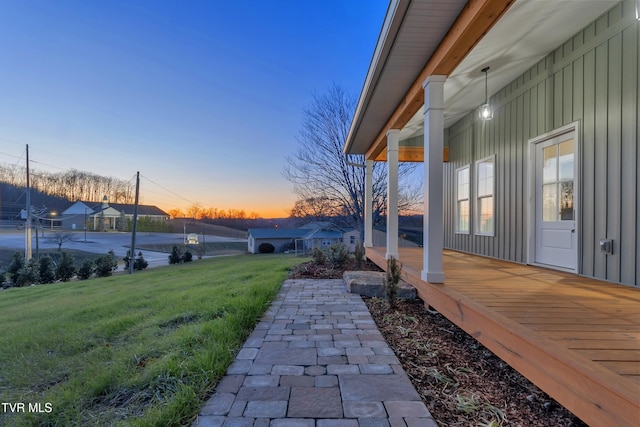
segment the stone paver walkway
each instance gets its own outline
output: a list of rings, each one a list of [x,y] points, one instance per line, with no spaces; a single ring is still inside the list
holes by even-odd
[[[236,359],[218,385],[216,391],[203,408],[194,425],[200,427],[421,427],[438,427],[390,348],[383,338],[359,295],[348,293],[342,280],[287,280],[271,306],[237,355]]]

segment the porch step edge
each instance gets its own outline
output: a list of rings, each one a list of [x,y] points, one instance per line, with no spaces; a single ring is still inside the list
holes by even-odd
[[[343,277],[347,290],[351,293],[355,293],[365,297],[369,297],[386,298],[386,294],[384,286],[386,273],[373,271],[344,271]],[[417,291],[413,286],[406,282],[401,280],[398,285],[397,296],[398,299],[409,299],[407,300],[417,299]]]

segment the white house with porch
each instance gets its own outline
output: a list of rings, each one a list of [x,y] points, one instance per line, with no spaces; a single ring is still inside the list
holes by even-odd
[[[77,201],[65,210],[61,212],[61,219],[62,227],[66,229],[77,230],[84,230],[86,225],[87,230],[94,231],[119,230],[123,229],[123,222],[131,220],[134,214],[135,205],[118,203],[110,204],[106,195],[101,202],[97,202]],[[157,221],[168,221],[170,218],[169,214],[155,206],[147,205],[138,205],[138,218],[147,217]]]

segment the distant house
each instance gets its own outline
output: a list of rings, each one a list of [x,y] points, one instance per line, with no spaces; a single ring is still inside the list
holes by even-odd
[[[324,223],[310,223],[301,228],[292,229],[270,228],[252,228],[248,230],[248,252],[253,253],[259,253],[259,246],[263,243],[269,243],[275,247],[276,252],[283,252],[287,250],[294,250],[297,252],[306,252],[318,248],[326,248],[334,244],[343,243],[349,251],[353,252],[360,237],[357,230],[339,228],[330,223],[322,222]]]
[[[135,205],[131,204],[110,204],[106,196],[101,203],[95,202],[77,201],[61,213],[61,223],[63,229],[80,230],[84,230],[86,225],[86,229],[94,231],[103,230],[121,230],[125,228],[123,222],[132,219],[134,214]],[[169,221],[170,215],[159,208],[155,206],[147,205],[138,205],[138,218],[145,217],[160,221]]]

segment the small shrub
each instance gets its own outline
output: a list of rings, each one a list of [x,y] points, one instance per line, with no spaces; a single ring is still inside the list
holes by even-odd
[[[63,282],[69,281],[76,273],[76,269],[74,265],[73,258],[69,256],[67,252],[62,252],[61,258],[55,272],[57,278]]]
[[[134,269],[139,271],[148,267],[148,263],[143,257],[143,255],[141,251],[140,251],[137,258],[135,259],[134,264]]]
[[[172,251],[168,258],[169,258],[169,264],[178,264],[182,261],[182,257],[179,250],[177,246],[172,246]]]
[[[39,283],[45,284],[49,284],[55,282],[55,274],[53,262],[51,256],[44,256],[38,260],[38,271]]]
[[[343,243],[339,243],[331,245],[327,250],[327,256],[328,260],[334,268],[339,268],[345,265],[349,259],[349,253],[347,249]]]
[[[385,281],[384,285],[387,298],[391,308],[395,307],[397,300],[397,294],[398,284],[401,278],[401,272],[402,266],[394,257],[390,257],[387,262],[387,269]]]
[[[182,262],[187,263],[187,262],[191,262],[193,260],[193,256],[191,252],[187,250],[182,257]]]
[[[141,250],[138,254],[138,257],[133,259],[133,269],[139,271],[143,269],[148,267],[148,262],[144,259]],[[130,268],[130,263],[131,259],[130,255],[130,251],[127,251],[127,255],[122,259],[125,263],[124,270],[129,272]]]
[[[2,289],[6,289],[14,286],[14,283],[8,280],[7,281],[8,273],[7,275],[5,271],[0,271],[0,286]]]
[[[261,243],[258,248],[259,253],[272,253],[275,251],[275,247],[271,244],[266,242],[262,243]]]
[[[312,258],[314,263],[318,265],[324,265],[327,261],[327,256],[325,252],[321,249],[316,247],[312,251]]]
[[[365,255],[364,247],[360,241],[358,241],[355,246],[354,253],[355,261],[356,265],[356,269],[359,270],[362,268],[362,263],[364,259]]]
[[[117,260],[112,249],[106,254],[102,255],[95,260],[95,273],[97,277],[107,277],[111,276],[113,271],[117,270]]]
[[[12,257],[12,261],[7,269],[7,273],[11,282],[17,284],[20,273],[24,267],[25,263],[24,258],[20,252],[15,252]]]
[[[81,280],[85,280],[90,279],[94,272],[94,262],[90,260],[86,259],[83,263],[79,269],[77,274],[79,279]]]
[[[39,283],[38,270],[38,265],[35,259],[31,258],[27,264],[23,266],[19,273],[15,285],[21,287]]]

